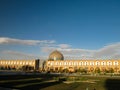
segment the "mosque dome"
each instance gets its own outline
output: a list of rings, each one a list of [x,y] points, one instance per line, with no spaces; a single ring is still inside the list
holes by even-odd
[[[56,50],[52,52],[49,56],[49,60],[64,60],[64,57],[62,53]]]

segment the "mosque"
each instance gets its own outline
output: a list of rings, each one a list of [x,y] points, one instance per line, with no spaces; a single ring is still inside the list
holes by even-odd
[[[72,72],[79,69],[83,69],[89,71],[87,72],[92,72],[99,69],[100,71],[104,72],[106,70],[112,70],[117,73],[119,72],[120,68],[120,60],[64,60],[64,57],[62,53],[56,50],[54,51],[49,55],[49,59],[46,61],[46,65],[45,69],[48,71],[51,70],[56,71],[63,70],[67,69]]]
[[[92,72],[96,70],[99,70],[103,72],[106,70],[108,70],[106,71],[112,70],[117,73],[120,72],[120,60],[64,60],[64,57],[62,53],[57,50],[56,50],[51,53],[50,54],[48,59],[44,61],[40,60],[42,59],[32,60],[0,60],[0,69],[12,69],[10,68],[14,69],[12,68],[16,69],[19,69],[26,66],[27,68],[29,65],[30,69],[29,67],[30,70],[35,70],[40,71],[38,70],[51,71],[58,72],[66,69],[70,72],[74,72],[76,70],[80,69],[88,71],[88,72]]]

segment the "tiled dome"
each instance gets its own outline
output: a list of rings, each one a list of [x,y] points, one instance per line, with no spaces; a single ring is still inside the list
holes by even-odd
[[[62,53],[56,50],[52,52],[49,56],[49,60],[64,60],[64,57]]]

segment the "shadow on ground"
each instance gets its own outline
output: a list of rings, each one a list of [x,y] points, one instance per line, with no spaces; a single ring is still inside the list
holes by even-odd
[[[54,78],[54,75],[50,75],[46,76],[48,75],[44,76],[39,75],[29,76],[24,75],[20,76],[22,75],[15,76],[11,76],[7,75],[9,76],[2,76],[0,77],[0,81],[2,80],[5,81],[7,80],[9,82],[0,82],[0,86],[0,87],[11,88],[22,90],[42,90],[40,89],[44,88],[54,85],[60,84],[62,82],[55,81],[49,82],[52,78],[53,76]],[[27,79],[28,80],[18,81],[22,79]],[[29,78],[35,78],[31,80],[30,81]],[[9,81],[11,80],[17,80],[15,81]],[[36,78],[40,78],[42,79],[36,79]]]
[[[55,85],[60,84],[60,82],[47,82],[49,83],[44,83],[32,85],[28,86],[30,85],[23,87],[17,89],[24,90],[42,90],[40,89],[44,88]]]
[[[120,79],[107,79],[105,83],[106,90],[120,90]]]
[[[20,82],[16,82],[12,83],[14,82],[10,83],[4,83],[3,85],[1,84],[0,86],[8,88],[11,88],[23,90],[42,90],[40,89],[44,88],[55,85],[62,83],[57,81],[53,82],[47,82],[43,83],[45,82],[41,80],[36,80],[38,81],[35,80],[33,81],[31,81],[27,82],[29,81],[25,82],[26,81]],[[20,85],[24,85],[23,86],[19,86]],[[15,87],[18,86],[20,87]]]

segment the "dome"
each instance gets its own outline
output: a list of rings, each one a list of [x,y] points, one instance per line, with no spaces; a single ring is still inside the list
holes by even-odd
[[[64,60],[64,57],[62,53],[56,50],[52,52],[49,56],[49,60]]]

